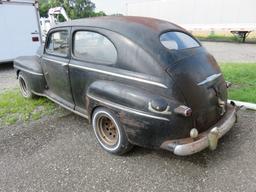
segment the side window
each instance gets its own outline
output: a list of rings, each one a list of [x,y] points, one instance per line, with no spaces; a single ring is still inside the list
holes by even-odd
[[[99,63],[104,64],[113,64],[116,62],[117,58],[117,51],[115,47],[111,41],[109,39],[102,35],[98,33],[87,31],[77,31],[74,36],[73,41],[73,54],[78,58],[87,61]]]
[[[48,43],[46,48],[46,52],[50,54],[52,54],[60,56],[67,56],[69,48],[68,39],[68,31],[64,30],[66,31],[59,31],[51,33],[49,39],[48,38]]]

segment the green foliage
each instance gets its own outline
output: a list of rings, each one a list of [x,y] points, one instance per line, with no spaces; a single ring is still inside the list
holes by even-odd
[[[97,12],[92,13],[95,14],[92,16],[106,16],[105,12],[101,11]]]
[[[63,7],[66,11],[69,18],[74,19],[89,17],[101,16],[105,16],[106,15],[103,11],[97,12],[95,12],[95,4],[89,0],[40,0],[39,5],[40,15],[44,17],[48,17],[47,16],[48,9],[55,7],[59,7],[59,6]],[[64,19],[59,19],[62,20]]]
[[[232,42],[237,42],[241,41],[240,39],[235,36],[231,35],[233,36],[218,35],[214,34],[211,34],[207,36],[203,36],[195,35],[199,40],[213,41],[217,41]]]
[[[40,0],[40,5],[39,3],[40,7],[39,9],[40,13],[40,16],[43,17],[48,17],[48,10],[50,9],[50,5],[48,4],[46,0]]]
[[[229,81],[233,84],[229,91],[229,98],[231,98],[235,100],[237,100],[256,103],[256,63],[251,64],[241,63],[231,63],[227,64],[228,63],[220,65],[225,78],[225,80]]]
[[[231,35],[233,34],[227,35],[220,35],[216,34],[204,35],[196,35],[195,33],[195,37],[199,39],[199,40],[206,41],[228,42],[242,42],[242,39],[237,37],[238,36]],[[254,37],[249,36],[246,38],[246,42],[253,43],[255,43],[256,42],[256,38]]]

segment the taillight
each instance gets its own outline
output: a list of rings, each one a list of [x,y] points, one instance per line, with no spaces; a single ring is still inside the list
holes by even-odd
[[[192,114],[192,109],[186,106],[182,105],[174,109],[174,112],[177,114],[181,115],[185,117],[190,117]]]
[[[38,42],[39,41],[39,37],[32,37],[32,41],[34,42]]]

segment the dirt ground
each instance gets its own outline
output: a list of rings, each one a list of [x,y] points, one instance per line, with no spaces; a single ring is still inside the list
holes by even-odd
[[[12,63],[7,63],[1,64],[0,62],[0,93],[7,89],[10,89],[18,87],[18,81],[16,80],[15,71],[13,70]]]
[[[86,120],[76,115],[71,114],[56,118],[45,119],[25,125],[12,126],[0,128],[0,191],[84,191],[100,191],[98,192],[107,191],[159,191],[163,192],[176,191],[192,192],[199,191],[210,191],[255,192],[256,186],[256,154],[255,150],[256,146],[256,113],[249,111],[241,111],[239,114],[239,121],[231,131],[223,138],[222,138],[216,151],[212,151],[206,150],[193,156],[185,157],[178,157],[173,155],[167,151],[146,149],[135,147],[130,153],[125,156],[117,156],[111,155],[103,151],[95,139],[92,128],[88,125]]]

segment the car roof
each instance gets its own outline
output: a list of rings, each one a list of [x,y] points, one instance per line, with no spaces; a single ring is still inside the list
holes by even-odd
[[[189,34],[186,30],[179,26],[170,22],[162,20],[152,18],[129,16],[105,16],[103,17],[97,17],[81,19],[73,20],[57,24],[53,29],[57,27],[93,27],[106,29],[117,33],[129,39],[134,42],[141,47],[151,55],[155,58],[159,58],[162,54],[168,50],[160,44],[160,35],[165,32],[170,31],[180,31]]]
[[[162,33],[163,31],[170,30],[174,30],[185,31],[184,29],[173,23],[153,18],[142,17],[128,16],[105,16],[103,17],[96,17],[80,19],[73,20],[61,23],[60,23],[55,27],[74,26],[84,26],[93,27],[104,28],[109,30],[116,31],[125,35],[131,31],[134,33],[139,33],[147,31],[147,32],[150,31],[156,33]]]

